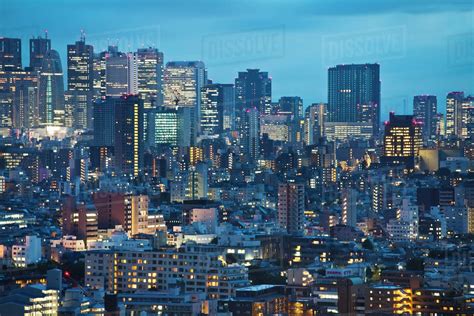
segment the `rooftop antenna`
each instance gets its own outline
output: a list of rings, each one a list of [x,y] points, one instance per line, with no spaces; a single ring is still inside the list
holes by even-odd
[[[48,31],[46,28],[44,31],[45,35],[45,39],[49,38],[48,37]]]
[[[81,42],[85,42],[85,33],[83,29],[81,29],[81,33],[80,40]]]

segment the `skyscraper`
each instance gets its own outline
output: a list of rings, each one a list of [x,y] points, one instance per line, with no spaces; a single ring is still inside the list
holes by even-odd
[[[328,122],[363,122],[371,124],[375,135],[379,133],[380,119],[380,66],[377,64],[353,64],[349,65],[339,65],[329,68],[328,73]]]
[[[422,126],[422,137],[424,142],[428,141],[428,140],[433,138],[436,134],[436,126],[437,104],[437,100],[436,96],[430,95],[420,95],[414,96],[413,105],[413,113],[417,121],[421,122]]]
[[[236,108],[238,113],[243,113],[244,109],[255,108],[262,114],[270,114],[271,106],[272,80],[268,75],[268,72],[262,72],[258,69],[247,69],[247,72],[239,72],[238,76],[235,80],[236,98]]]
[[[40,70],[44,57],[49,50],[51,50],[51,40],[47,38],[47,32],[45,39],[40,36],[35,38],[31,38],[29,42],[30,57],[30,61],[29,65],[32,71],[36,71]]]
[[[125,95],[119,98],[114,98],[115,104],[115,129],[114,133],[115,167],[123,173],[127,175],[138,176],[143,164],[143,108],[143,101],[136,95]]]
[[[192,123],[190,127],[191,143],[194,144],[194,140],[197,134],[199,133],[201,113],[201,96],[200,98],[201,89],[207,82],[207,74],[204,63],[199,61],[176,61],[176,62],[167,62],[164,72],[164,105],[170,107],[186,107],[191,109]]]
[[[310,145],[317,143],[320,138],[324,136],[324,124],[326,120],[326,112],[327,104],[323,103],[315,103],[307,107],[305,111],[305,144]]]
[[[105,99],[99,99],[95,101],[93,106],[94,144],[96,146],[111,147],[114,145],[115,131],[115,108],[116,98],[112,97],[108,97]]]
[[[291,181],[280,183],[278,189],[278,220],[280,227],[286,230],[290,234],[303,234],[305,202],[304,184]]]
[[[46,53],[43,59],[39,77],[39,108],[40,124],[50,126],[48,125],[63,126],[64,124],[64,119],[65,115],[64,106],[64,85],[62,68],[59,54],[56,50],[51,50]]]
[[[383,162],[391,164],[404,164],[409,169],[414,169],[417,158],[419,154],[419,150],[422,144],[421,133],[421,123],[416,120],[413,115],[395,115],[392,111],[390,114],[390,120],[385,124],[384,143],[382,161]]]
[[[446,136],[458,136],[461,134],[462,110],[462,101],[464,98],[464,92],[449,92],[446,98]]]
[[[136,54],[137,64],[138,92],[140,96],[144,101],[144,108],[146,109],[163,105],[163,53],[154,48],[148,48],[138,49]]]
[[[4,91],[0,90],[0,127],[3,128],[11,128],[13,124],[12,120],[14,103],[13,93],[9,91]]]
[[[92,46],[85,43],[85,37],[82,35],[80,40],[73,44],[67,46],[68,82],[68,92],[70,92],[72,97],[72,115],[75,128],[82,129],[92,128],[92,120],[93,74],[93,61],[94,55]]]
[[[8,38],[0,37],[0,70],[8,71],[21,70],[22,66],[21,55],[21,40],[16,38]]]
[[[303,118],[303,101],[300,97],[294,96],[295,97],[285,96],[280,98],[278,103],[277,114],[289,115],[293,116],[295,120],[302,118]]]
[[[470,96],[465,98],[463,92],[452,92],[447,95],[446,102],[446,136],[455,136],[461,138],[466,138],[470,136],[474,123],[474,97]]]
[[[178,109],[175,109],[161,106],[155,109],[148,114],[148,139],[147,137],[148,146],[153,147],[161,145],[177,146],[179,141],[180,128],[179,119],[180,118]]]
[[[241,142],[243,151],[250,159],[254,161],[259,157],[260,153],[260,114],[257,108],[249,108],[244,111],[243,115],[243,119],[241,131]]]
[[[233,121],[235,104],[234,87],[232,84],[211,84],[204,86],[201,90],[201,133],[207,135],[217,135],[221,133],[225,130],[231,130],[233,126]]]
[[[138,94],[138,86],[137,63],[136,55],[130,53],[128,54],[118,52],[116,47],[111,47],[105,57],[106,68],[105,72],[106,80],[106,96],[120,96],[126,94]]]

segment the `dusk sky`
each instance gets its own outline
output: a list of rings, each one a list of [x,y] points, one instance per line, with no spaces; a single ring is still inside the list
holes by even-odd
[[[118,44],[120,50],[127,51],[146,46],[155,46],[165,53],[165,62],[173,60],[203,60],[207,65],[209,78],[219,83],[233,83],[237,73],[248,68],[258,68],[269,73],[273,80],[273,99],[277,100],[280,96],[301,96],[306,106],[314,102],[327,101],[327,67],[342,63],[380,63],[382,83],[382,119],[386,118],[389,110],[405,113],[411,112],[413,96],[417,94],[435,94],[438,98],[439,110],[443,112],[446,93],[455,90],[474,94],[474,0],[445,1],[439,0],[382,0],[375,1],[361,0],[349,2],[337,0],[285,1],[216,1],[212,0],[190,1],[57,1],[1,1],[0,8],[1,36],[22,38],[23,47],[23,63],[28,64],[28,39],[33,35],[42,35],[47,28],[54,49],[60,53],[64,66],[66,59],[66,45],[79,38],[81,28],[86,32],[86,42],[92,43],[96,52],[105,50],[107,43]]]

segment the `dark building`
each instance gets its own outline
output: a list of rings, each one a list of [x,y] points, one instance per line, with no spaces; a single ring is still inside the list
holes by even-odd
[[[114,146],[115,128],[115,124],[114,120],[115,116],[115,103],[116,99],[112,97],[108,97],[105,99],[99,99],[95,101],[93,106],[94,110],[93,109],[94,146]]]
[[[287,310],[287,304],[288,304],[284,286],[263,284],[261,285],[256,285],[238,289],[236,291],[235,298],[231,299],[230,301],[222,302],[220,307],[222,311],[227,311],[232,313],[232,315],[267,315],[286,314]]]
[[[380,66],[377,64],[353,64],[349,65],[339,65],[329,68],[328,73],[328,108],[327,113],[329,122],[363,122],[370,123],[373,127],[374,135],[378,134],[380,123],[380,91],[381,87],[380,76]]]
[[[292,97],[293,96],[285,96],[280,98],[278,103],[278,107],[276,110],[276,114],[289,115],[293,116],[295,120],[300,119],[303,117],[303,101],[300,97],[296,96]]]
[[[14,38],[8,38],[0,37],[0,70],[8,71],[21,70],[22,66],[21,55],[21,40]]]
[[[419,95],[414,97],[413,102],[413,114],[417,121],[421,122],[422,126],[422,136],[424,143],[436,136],[437,126],[437,119],[436,121],[437,113],[437,100],[436,96],[430,95]]]
[[[236,105],[237,111],[242,112],[244,109],[255,108],[261,113],[270,114],[271,104],[271,78],[269,77],[267,72],[262,72],[258,69],[247,69],[247,72],[238,72],[238,78],[235,79],[236,99]]]
[[[51,50],[51,40],[47,38],[47,32],[45,39],[40,36],[30,39],[29,43],[30,61],[29,65],[32,71],[36,71],[40,70],[43,60],[43,59],[48,51]]]
[[[115,124],[114,139],[115,161],[115,167],[124,174],[137,176],[143,166],[143,152],[144,148],[143,135],[143,101],[136,95],[126,95],[121,97],[112,99],[115,101]]]

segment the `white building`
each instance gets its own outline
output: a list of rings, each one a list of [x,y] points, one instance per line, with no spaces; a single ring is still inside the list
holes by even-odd
[[[21,267],[25,267],[30,264],[38,263],[42,259],[42,255],[41,240],[38,236],[25,236],[25,243],[21,245],[16,245],[12,246],[12,259],[15,266]]]

